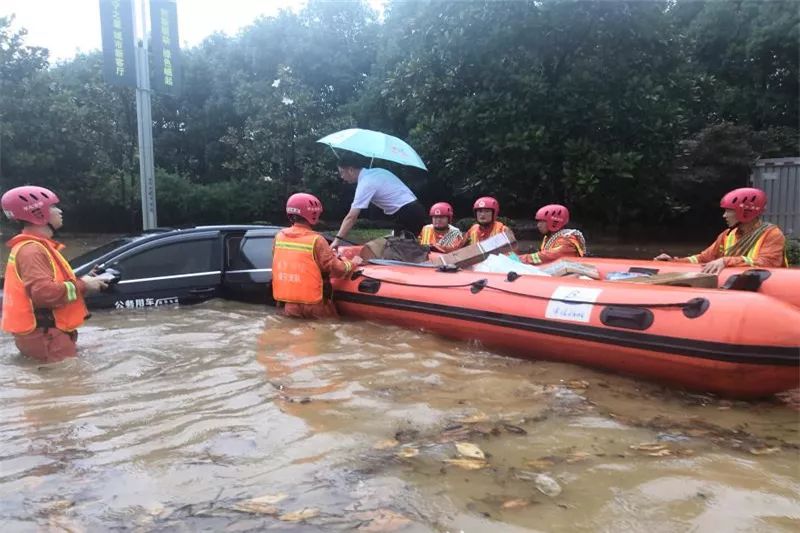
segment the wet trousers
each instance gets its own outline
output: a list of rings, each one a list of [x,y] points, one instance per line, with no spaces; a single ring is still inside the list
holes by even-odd
[[[29,357],[43,363],[57,362],[77,355],[77,331],[65,332],[55,328],[37,328],[32,333],[25,335],[14,335],[15,343],[18,349],[24,356]]]

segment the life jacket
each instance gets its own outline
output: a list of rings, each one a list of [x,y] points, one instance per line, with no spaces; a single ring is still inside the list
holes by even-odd
[[[488,234],[484,234],[481,230],[481,226],[476,223],[471,226],[467,233],[467,244],[470,245],[475,244],[490,237],[494,236],[505,231],[506,227],[502,222],[494,221]]]
[[[419,238],[420,244],[429,246],[434,245],[438,242],[438,235],[433,225],[429,224],[424,226],[421,231]]]
[[[540,251],[546,251],[552,249],[558,242],[562,238],[566,239],[574,246],[578,253],[579,257],[583,257],[586,252],[585,238],[579,230],[571,229],[562,229],[550,235],[545,235],[540,246]]]
[[[756,259],[758,258],[761,247],[765,240],[767,235],[775,225],[766,223],[755,231],[760,231],[760,232],[746,251],[742,250],[743,246],[737,246],[738,238],[738,232],[734,229],[729,229],[724,239],[721,252],[721,256],[735,256],[740,255],[749,266],[753,266]],[[788,267],[788,259],[784,253],[784,267]],[[745,235],[745,240],[749,237]]]
[[[315,304],[323,301],[323,276],[315,257],[314,248],[316,240],[322,237],[311,229],[300,226],[293,226],[292,228],[281,230],[277,235],[274,242],[272,288],[273,296],[276,301],[288,303]]]
[[[461,233],[455,226],[449,225],[445,230],[436,230],[432,223],[423,227],[419,237],[420,244],[430,246],[438,245],[449,246],[454,244],[461,240]]]
[[[73,331],[83,324],[88,314],[83,297],[78,293],[76,283],[77,279],[70,265],[60,252],[64,246],[51,240],[27,234],[19,234],[11,239],[8,244],[12,247],[6,267],[2,311],[2,330],[10,333],[22,335],[31,333],[38,327],[54,327],[67,333]],[[62,283],[66,286],[68,303],[53,309],[35,309],[16,265],[16,257],[20,249],[26,245],[40,246],[46,253],[50,261],[53,272],[53,280],[58,283]],[[49,321],[51,313],[54,324],[44,324],[39,322]]]

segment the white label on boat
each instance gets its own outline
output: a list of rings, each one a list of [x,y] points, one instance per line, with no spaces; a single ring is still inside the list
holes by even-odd
[[[580,302],[595,302],[603,289],[579,287],[559,286],[554,291],[551,297],[553,299],[548,304],[545,316],[546,318],[580,322],[589,322],[591,313],[593,307],[591,303],[571,303],[555,300],[564,300]]]

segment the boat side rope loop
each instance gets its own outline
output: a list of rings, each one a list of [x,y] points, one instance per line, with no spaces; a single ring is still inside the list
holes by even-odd
[[[435,285],[410,283],[373,277],[366,274],[361,271],[360,277],[382,283],[419,288],[470,288],[472,293],[476,294],[482,289],[489,289],[508,294],[546,301],[552,301],[573,304],[579,304],[622,307],[657,308],[668,308],[689,309],[701,306],[705,298],[694,298],[686,302],[663,303],[598,302],[563,299],[518,292],[489,284],[487,279],[483,278],[470,283]]]

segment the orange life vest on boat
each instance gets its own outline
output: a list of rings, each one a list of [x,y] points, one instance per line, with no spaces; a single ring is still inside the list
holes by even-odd
[[[295,236],[288,236],[283,229],[277,234],[274,243],[272,288],[274,300],[289,303],[314,304],[323,301],[323,277],[314,253],[314,245],[317,239],[322,237],[317,233],[310,229],[294,226],[292,230]]]
[[[420,234],[419,239],[420,244],[429,246],[437,244],[438,240],[445,232],[438,233],[432,224],[424,226]]]
[[[583,257],[585,254],[585,241],[581,233],[577,230],[562,230],[551,235],[544,236],[540,247],[540,251],[548,251],[562,244],[560,241],[566,241],[575,248],[579,257]]]
[[[496,235],[505,231],[506,227],[502,222],[494,221],[490,230],[486,235],[481,230],[481,226],[476,223],[471,226],[467,233],[467,245],[475,244],[483,240]]]
[[[464,238],[461,232],[455,227],[449,224],[444,230],[438,230],[431,224],[423,227],[419,236],[419,240],[420,244],[438,248],[441,252],[449,252],[461,248],[464,242]]]
[[[38,326],[32,301],[26,289],[16,265],[16,257],[19,250],[26,245],[40,246],[45,250],[52,266],[54,281],[66,285],[68,304],[51,309],[56,328],[63,331],[70,332],[82,325],[88,314],[84,299],[77,291],[75,274],[67,261],[59,251],[64,246],[51,240],[27,234],[20,234],[10,239],[11,250],[5,272],[5,276],[2,313],[2,330],[10,333],[23,335],[33,332]]]
[[[753,266],[756,259],[758,258],[760,250],[767,236],[767,233],[772,229],[771,227],[766,229],[752,246],[742,257],[748,266]],[[729,230],[724,240],[723,248],[721,252],[724,257],[730,255],[737,242],[737,232],[733,230]],[[788,267],[788,257],[784,251],[784,255],[782,267]]]

